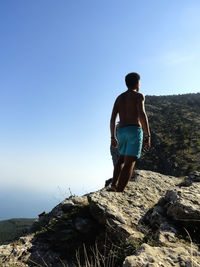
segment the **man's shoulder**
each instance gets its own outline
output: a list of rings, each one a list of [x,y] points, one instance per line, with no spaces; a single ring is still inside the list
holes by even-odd
[[[117,96],[119,97],[116,98],[120,98],[124,96],[125,94],[126,96],[127,91],[124,92]]]
[[[137,95],[138,99],[142,101],[145,100],[145,96],[141,93],[137,92]]]
[[[119,101],[122,97],[123,99],[123,96],[127,93],[125,92],[121,93],[121,94],[117,96],[116,101]]]

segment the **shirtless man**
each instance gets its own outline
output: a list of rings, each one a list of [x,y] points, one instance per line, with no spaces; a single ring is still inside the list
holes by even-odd
[[[120,155],[119,159],[114,169],[111,190],[119,192],[123,192],[128,182],[132,175],[133,170],[137,159],[140,158],[143,140],[143,130],[145,135],[145,146],[147,150],[150,148],[150,133],[147,115],[146,114],[144,104],[145,99],[143,95],[139,92],[140,82],[140,78],[139,74],[135,73],[129,73],[125,78],[125,80],[128,90],[118,96],[114,104],[113,108],[110,122],[111,142],[111,146],[118,147]],[[119,120],[120,118],[119,126],[116,131],[116,118],[119,113]]]

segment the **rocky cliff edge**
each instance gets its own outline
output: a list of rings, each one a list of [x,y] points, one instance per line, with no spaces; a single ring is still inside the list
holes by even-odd
[[[136,170],[124,193],[109,192],[107,187],[100,190],[81,197],[71,197],[63,201],[50,212],[40,214],[32,228],[32,233],[10,244],[0,246],[0,266],[4,267],[15,266],[51,266],[55,267],[66,266],[93,266],[158,267],[178,266],[183,267],[200,267],[200,172],[195,172],[184,178],[163,175],[150,171]]]

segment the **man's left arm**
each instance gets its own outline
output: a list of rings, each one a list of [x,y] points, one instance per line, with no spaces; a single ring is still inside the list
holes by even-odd
[[[110,122],[110,126],[111,140],[111,146],[117,147],[118,144],[116,136],[116,119],[118,112],[117,103],[117,99],[114,104],[111,116]]]

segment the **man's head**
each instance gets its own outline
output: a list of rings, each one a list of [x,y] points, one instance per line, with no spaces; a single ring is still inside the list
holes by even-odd
[[[133,72],[128,74],[127,74],[125,78],[126,85],[128,88],[129,89],[136,89],[138,92],[140,84],[139,82],[140,80],[140,75],[137,73]]]

